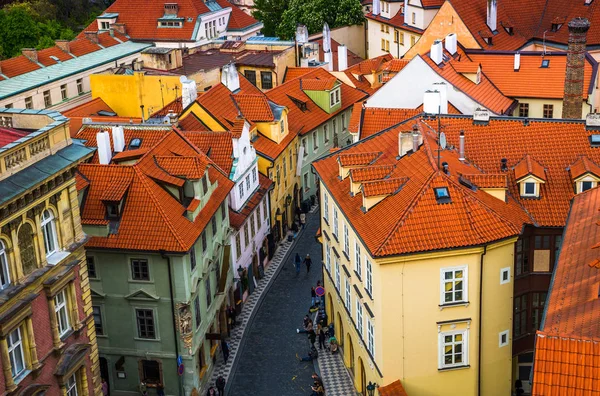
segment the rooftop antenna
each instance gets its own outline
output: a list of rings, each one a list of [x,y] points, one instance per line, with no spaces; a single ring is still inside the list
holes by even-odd
[[[159,78],[159,82],[161,95],[162,106],[163,110],[165,106],[164,100],[163,89],[162,79]]]
[[[547,51],[546,50],[546,42],[545,44],[546,38],[546,34],[548,31],[549,30],[545,30],[543,34],[543,48],[542,57],[544,57],[545,56]],[[550,38],[553,36],[547,36]]]

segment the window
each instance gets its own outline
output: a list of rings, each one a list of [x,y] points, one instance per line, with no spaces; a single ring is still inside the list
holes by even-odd
[[[411,19],[413,26],[416,22],[416,15],[413,11],[411,18]]]
[[[343,227],[344,233],[344,251],[348,257],[349,255],[349,233],[347,224],[344,223]]]
[[[327,223],[329,222],[329,200],[328,195],[325,191],[324,196],[324,203],[323,207],[324,213],[324,218]]]
[[[244,234],[244,238],[245,246],[248,247],[249,245],[250,227],[249,223],[246,223],[245,231]]]
[[[381,24],[380,27],[380,31],[383,32],[385,31],[385,27],[384,24]]]
[[[312,133],[313,147],[313,151],[316,152],[318,148],[318,138],[317,131],[316,131]]]
[[[329,142],[329,129],[327,124],[324,124],[323,128],[324,132],[324,142],[327,143]]]
[[[529,272],[529,237],[525,237],[519,239],[516,244],[516,276]]]
[[[507,268],[502,268],[500,271],[500,284],[506,284],[510,282],[510,267],[505,267]]]
[[[103,21],[101,23],[101,30],[108,30],[110,26],[109,22]]]
[[[375,357],[374,340],[374,327],[373,323],[371,319],[367,319],[367,348],[369,352],[373,358]]]
[[[194,306],[195,320],[195,324],[197,328],[200,326],[201,322],[201,313],[199,296],[198,297],[198,294],[194,300]]]
[[[21,332],[21,328],[17,328],[10,333],[7,338],[8,351],[11,368],[11,373],[13,378],[15,378],[19,375],[26,369]]]
[[[82,94],[84,92],[83,87],[83,81],[82,79],[78,79],[76,80],[77,90],[78,94]]]
[[[340,102],[340,98],[339,96],[340,92],[340,88],[336,88],[336,89],[330,92],[330,106],[333,107],[339,104]]]
[[[499,333],[499,347],[503,347],[508,345],[509,343],[509,330],[506,330]]]
[[[43,92],[43,96],[44,100],[45,108],[51,107],[52,105],[51,97],[50,92],[51,91],[47,90]]]
[[[350,311],[351,313],[351,291],[350,278],[346,277],[345,282],[345,305],[349,312]]]
[[[367,291],[371,297],[373,294],[373,290],[372,292],[373,287],[372,276],[372,265],[370,261],[371,260],[366,259],[366,287]]]
[[[213,237],[215,237],[217,233],[217,221],[216,217],[213,216],[211,220],[211,225],[212,233]]]
[[[158,384],[161,380],[161,367],[159,361],[149,360],[142,360],[140,363],[142,367],[142,374],[143,378],[142,379],[145,383],[150,384]]]
[[[538,293],[534,292],[532,295],[532,332],[538,330],[542,320],[544,309],[547,293],[543,292]]]
[[[553,118],[553,104],[544,104],[543,107],[543,118]]]
[[[32,97],[26,97],[25,100],[25,105],[26,109],[33,109],[33,104]]]
[[[550,60],[548,59],[543,59],[542,61],[541,68],[548,68],[549,66]]]
[[[17,236],[18,240],[18,245],[20,252],[21,263],[23,268],[24,275],[27,275],[37,269],[36,249],[34,245],[33,236],[34,232],[32,227],[29,223],[25,223],[19,228]]]
[[[72,374],[69,378],[66,383],[66,396],[78,396],[77,383],[77,381],[76,374]]]
[[[388,33],[389,33],[389,27],[387,24],[385,27],[385,32]]]
[[[266,199],[264,200],[263,201],[263,217],[264,221],[266,221],[268,216],[268,211],[267,213],[268,208],[267,207],[267,203]]]
[[[467,291],[466,287],[467,283],[467,266],[462,267],[448,268],[441,269],[441,305],[463,302],[467,302]]]
[[[592,181],[583,181],[581,182],[580,183],[580,192],[583,192],[593,188],[595,183]]]
[[[240,198],[243,198],[244,194],[244,187],[243,182],[240,182],[240,184],[238,186]]]
[[[326,259],[325,263],[328,273],[331,273],[331,249],[330,245],[326,242],[325,246],[326,254]]]
[[[149,339],[156,339],[156,335],[154,317],[154,313],[152,309],[136,309],[136,314],[138,333],[138,338]]]
[[[250,193],[251,188],[250,177],[250,175],[247,175],[245,180],[246,182],[246,188]]]
[[[389,40],[385,40],[385,51],[388,52],[389,52]]]
[[[527,333],[527,294],[515,297],[514,304],[514,336],[518,337]]]
[[[526,182],[524,183],[523,192],[523,196],[537,196],[536,189],[537,191],[537,183],[533,182]]]
[[[285,179],[287,176],[287,158],[285,157],[283,157],[283,162],[282,166],[284,177]]]
[[[519,117],[529,117],[529,104],[527,103],[519,103]]]
[[[394,30],[394,42],[397,43],[399,42],[399,32],[398,30]]]
[[[94,306],[92,307],[93,311],[93,316],[96,333],[98,335],[104,335],[103,321],[102,318],[101,307],[99,306]]]
[[[224,201],[221,205],[221,217],[223,222],[226,218],[226,208],[227,210],[226,204]]]
[[[301,143],[304,150],[304,156],[307,156],[308,155],[307,144],[307,140],[308,139],[304,138]]]
[[[342,131],[345,130],[346,126],[346,121],[345,123],[346,115],[344,112],[342,115],[341,113],[341,127]],[[334,126],[335,124],[335,119],[334,121]]]
[[[13,104],[12,103],[8,103],[5,105],[3,106],[8,109],[13,108]]]
[[[450,198],[448,188],[444,187],[440,187],[434,189],[436,201],[439,203],[446,203],[450,202]]]
[[[339,292],[341,288],[340,269],[340,265],[339,260],[336,256],[335,263],[335,284],[338,291]]]
[[[203,194],[205,194],[207,193],[209,188],[208,187],[208,174],[205,174],[203,178],[202,179]]]
[[[306,172],[303,176],[303,180],[305,191],[308,191],[309,189],[309,174],[307,173]]]
[[[249,81],[251,83],[255,86],[256,86],[256,71],[252,70],[245,70],[244,73],[244,75]]]
[[[359,278],[362,278],[362,273],[361,256],[361,252],[360,245],[355,240],[355,270],[357,273]]]
[[[256,233],[256,224],[254,215],[251,215],[250,218],[250,225],[251,233],[252,237],[254,237]]]
[[[261,71],[261,85],[262,89],[270,89],[273,87],[272,78],[272,73],[270,72]]]
[[[54,253],[58,250],[58,244],[56,230],[55,219],[53,214],[50,210],[46,209],[42,215],[42,220],[41,227],[43,235],[46,257]]]
[[[131,269],[132,279],[135,280],[150,281],[149,272],[149,267],[147,259],[131,259]]]
[[[207,248],[206,231],[206,230],[202,232],[201,237],[202,247],[202,251],[203,253],[206,252]]]
[[[415,36],[410,36],[411,46],[411,47],[415,45],[416,44],[416,40]]]
[[[252,182],[255,183],[257,182],[257,173],[256,169],[253,169],[252,172]]]
[[[439,367],[440,369],[456,367],[468,365],[468,330],[459,330],[457,331],[443,332],[439,334],[440,340],[440,354]]]
[[[289,170],[292,170],[293,168],[293,153],[290,149],[289,156]]]
[[[357,330],[361,337],[362,337],[363,333],[363,307],[359,299],[357,297],[356,302],[356,326]]]
[[[205,284],[206,300],[206,304],[207,310],[209,306],[210,307],[212,301],[211,288],[210,281],[210,277],[207,277],[205,280]]]
[[[1,239],[0,241],[0,290],[4,289],[9,286],[10,282],[10,276],[8,262],[8,257],[4,243]]]
[[[68,97],[67,90],[67,86],[68,85],[64,84],[60,86],[61,92],[61,94],[62,100],[66,100]]]
[[[244,231],[241,229],[236,235],[235,237],[236,251],[237,258],[240,259],[238,258],[242,255],[241,242],[241,238],[240,233]]]
[[[55,311],[58,326],[58,330],[60,337],[64,336],[70,329],[69,319],[68,314],[68,309],[66,295],[66,289],[64,289],[54,297]]]
[[[192,247],[189,252],[190,256],[190,270],[193,271],[196,267],[197,264],[195,250],[195,246],[192,246]]]
[[[399,41],[400,45],[404,46],[404,33],[402,32],[400,32],[399,37]]]
[[[338,231],[339,231],[338,224],[338,213],[336,208],[334,208],[333,211],[333,233],[335,237],[336,235],[336,239],[339,234]]]

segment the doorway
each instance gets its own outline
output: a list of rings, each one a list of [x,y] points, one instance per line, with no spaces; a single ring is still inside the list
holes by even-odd
[[[343,337],[344,331],[343,322],[339,312],[337,314],[337,322],[335,328],[337,331],[336,339],[337,339],[339,345],[342,346],[343,344]]]
[[[364,365],[362,360],[359,356],[358,360],[359,378],[358,388],[362,396],[366,396],[366,375]]]
[[[347,338],[348,354],[348,367],[353,378],[355,376],[354,357],[354,350],[352,340],[349,334],[346,335]]]
[[[107,359],[103,357],[100,357],[99,360],[100,366],[100,370],[101,378],[103,378],[106,380],[108,387],[108,393],[110,396],[110,384],[109,371]]]

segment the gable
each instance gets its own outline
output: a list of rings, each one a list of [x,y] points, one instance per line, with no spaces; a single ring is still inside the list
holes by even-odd
[[[149,301],[154,302],[159,300],[160,298],[142,289],[138,290],[125,296],[125,299],[133,301]]]

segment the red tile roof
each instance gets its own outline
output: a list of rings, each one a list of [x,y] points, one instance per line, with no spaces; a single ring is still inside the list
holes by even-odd
[[[100,98],[95,98],[95,99],[68,110],[63,113],[64,116],[70,119],[70,132],[72,137],[75,137],[83,125],[84,118],[88,118],[95,123],[118,123],[122,124],[133,123],[137,123],[141,122],[141,118],[133,117],[127,117],[109,116],[97,115],[101,111],[113,112],[115,111]]]
[[[340,154],[337,158],[338,162],[342,167],[359,166],[365,166],[373,164],[379,157],[383,153],[379,152],[366,152],[362,151],[357,153],[346,153]]]
[[[507,188],[507,178],[506,174],[462,174],[461,176],[476,186],[480,188]]]
[[[273,181],[259,173],[259,187],[247,201],[245,206],[238,212],[234,211],[230,208],[229,213],[230,224],[232,228],[239,230],[246,220],[249,215],[253,213],[263,199],[266,199],[267,193],[273,186]]]
[[[179,128],[186,131],[208,131],[209,129],[195,114],[191,113],[184,118],[179,121]]]
[[[334,72],[339,70],[338,63],[338,48],[340,44],[335,40],[331,38],[331,49],[333,64],[333,68]],[[351,51],[347,49],[347,66],[350,67],[364,60],[363,59]],[[323,49],[323,41],[324,40],[320,39],[315,41],[319,44],[319,61],[324,63],[325,59]]]
[[[102,248],[149,251],[186,252],[191,248],[218,209],[225,200],[234,184],[217,168],[210,165],[207,169],[210,181],[218,186],[212,193],[210,198],[193,221],[189,220],[185,215],[187,204],[183,204],[162,187],[161,179],[156,177],[164,173],[156,164],[156,158],[174,156],[194,157],[204,164],[213,165],[211,161],[178,132],[174,130],[166,134],[137,164],[127,166],[86,164],[80,166],[79,171],[90,183],[82,209],[82,224],[100,224],[107,223],[105,216],[105,208],[101,201],[101,197],[114,181],[131,178],[123,205],[122,214],[115,232],[106,237],[92,236],[87,243],[87,248]]]
[[[36,70],[41,68],[41,67],[24,56],[21,55],[19,56],[2,61],[0,63],[1,70],[4,75],[10,78]]]
[[[403,59],[392,59],[384,64],[383,67],[383,71],[387,72],[396,73],[397,73],[403,69],[409,62],[409,60]]]
[[[284,78],[284,82],[286,82],[295,78],[303,76],[309,73],[314,70],[314,68],[308,67],[287,67],[286,70]]]
[[[138,40],[183,41],[194,41],[193,36],[196,25],[200,24],[202,15],[212,12],[202,0],[175,0],[171,2],[178,5],[177,15],[183,19],[183,26],[179,28],[160,28],[157,21],[164,16],[164,2],[136,0],[117,0],[105,10],[105,13],[118,13],[117,22],[125,24],[127,35],[133,39]],[[232,7],[228,28],[232,30],[244,30],[259,22],[243,12],[236,6],[224,0],[215,1],[223,8]],[[95,19],[84,31],[98,31],[98,25]],[[140,10],[145,10],[142,16]]]
[[[389,54],[385,54],[377,57],[365,60],[355,65],[348,68],[347,70],[353,74],[360,75],[366,75],[378,72],[384,69],[385,64],[392,62],[393,56]]]
[[[100,195],[100,201],[119,202],[124,196],[132,182],[133,175],[134,174],[130,173],[116,175],[111,178],[106,188]]]
[[[572,178],[575,179],[580,177],[587,173],[590,173],[600,178],[600,167],[595,163],[585,156],[582,156],[576,160],[573,164],[569,166],[569,170]]]
[[[69,118],[74,117],[88,117],[94,115],[98,115],[98,111],[103,111],[114,112],[114,110],[99,97],[98,97],[91,100],[76,107],[72,108],[68,110],[63,113],[64,116]]]
[[[404,389],[400,380],[397,380],[387,385],[379,387],[377,391],[378,391],[379,396],[408,396],[408,395]]]
[[[185,131],[184,136],[204,153],[229,176],[233,165],[233,135],[229,132],[211,132],[193,132]]]
[[[310,90],[317,91],[330,90],[336,85],[337,80],[334,76],[329,78],[318,79],[304,78],[301,79],[302,83],[301,84],[303,90]]]
[[[28,132],[12,128],[0,127],[0,147],[4,147],[4,146],[17,140],[27,135],[31,132]]]
[[[173,176],[193,180],[197,180],[201,179],[208,164],[208,158],[197,156],[177,156],[170,155],[166,156],[155,156],[154,158],[157,166]]]
[[[382,179],[386,177],[393,171],[394,167],[393,165],[389,165],[377,166],[373,165],[360,168],[352,169],[350,172],[350,177],[353,183],[363,182]]]
[[[546,181],[545,169],[539,162],[534,159],[527,153],[522,160],[515,165],[514,170],[515,180],[517,181],[527,176],[532,175],[542,180]]]
[[[270,122],[275,120],[273,113],[265,95],[263,94],[237,94],[232,96],[237,105],[238,108],[243,116],[249,120],[255,122]]]
[[[415,33],[422,34],[423,30],[409,25],[405,23],[404,15],[400,10],[391,18],[387,18],[380,15],[374,15],[370,13],[364,16],[369,19],[407,31]]]
[[[57,64],[57,61],[49,57],[53,56],[57,58],[62,62],[72,59],[74,58],[57,47],[55,46],[49,48],[38,51],[38,62],[46,66]]]
[[[376,108],[362,108],[362,103],[355,103],[348,129],[352,133],[360,133],[360,138],[363,139],[385,129],[389,128],[417,115],[423,112],[419,109],[398,109]]]
[[[400,188],[408,181],[408,177],[398,177],[396,178],[389,178],[382,180],[363,182],[362,185],[362,194],[366,197],[379,196],[393,194],[399,191]]]

